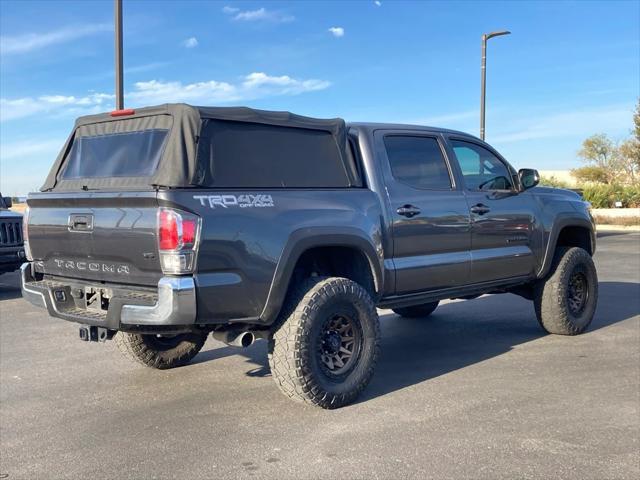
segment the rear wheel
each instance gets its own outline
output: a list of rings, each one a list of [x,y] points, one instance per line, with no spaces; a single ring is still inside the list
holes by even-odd
[[[434,302],[418,305],[393,309],[394,312],[399,315],[404,317],[411,318],[425,317],[430,315],[437,307],[439,303],[438,301]]]
[[[168,369],[184,365],[190,362],[201,349],[206,341],[207,332],[195,332],[173,335],[165,335],[143,334],[119,332],[114,338],[119,349],[127,358],[152,368],[161,369]]]
[[[282,392],[292,399],[330,409],[341,407],[353,401],[370,381],[378,354],[379,326],[376,308],[370,296],[359,284],[344,278],[311,278],[293,295],[283,313],[283,322],[269,341],[269,362],[274,380]]]
[[[549,276],[538,284],[534,301],[535,310],[540,325],[548,332],[553,334],[574,335],[581,333],[588,327],[592,320],[597,306],[598,288],[598,281],[595,266],[591,257],[584,249],[574,247],[570,248],[562,247],[556,252]]]

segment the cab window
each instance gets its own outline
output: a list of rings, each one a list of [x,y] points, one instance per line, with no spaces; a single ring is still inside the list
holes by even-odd
[[[432,137],[396,135],[389,135],[383,138],[393,177],[399,181],[414,188],[424,189],[450,190],[452,185],[448,167],[437,139]]]
[[[499,190],[513,190],[513,184],[509,170],[505,164],[487,149],[474,143],[457,140],[451,140],[452,147],[462,172],[466,187],[470,190],[480,191]]]

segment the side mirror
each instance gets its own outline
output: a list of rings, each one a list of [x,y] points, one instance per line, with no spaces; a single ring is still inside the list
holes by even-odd
[[[12,198],[10,197],[3,197],[3,202],[6,206],[6,208],[11,208],[12,206]]]
[[[521,169],[518,171],[518,175],[521,185],[522,191],[532,188],[539,184],[540,176],[537,170],[533,169]]]

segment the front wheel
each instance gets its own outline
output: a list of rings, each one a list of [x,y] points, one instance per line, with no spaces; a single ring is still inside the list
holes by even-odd
[[[143,334],[119,332],[114,339],[120,351],[129,359],[149,367],[159,369],[168,369],[188,364],[202,348],[207,338],[207,332],[193,332],[174,335],[165,335]]]
[[[375,304],[363,287],[353,281],[343,278],[311,278],[290,298],[283,314],[283,321],[273,335],[269,342],[269,363],[274,380],[282,392],[292,399],[329,409],[338,408],[353,401],[370,381],[378,355],[379,325]]]
[[[537,317],[540,324],[548,333],[566,335],[575,335],[584,331],[592,321],[597,306],[598,288],[598,280],[596,270],[591,256],[584,249],[575,247],[570,248],[562,247],[557,250],[553,262],[550,274],[545,280],[541,280],[536,289],[534,304]]]

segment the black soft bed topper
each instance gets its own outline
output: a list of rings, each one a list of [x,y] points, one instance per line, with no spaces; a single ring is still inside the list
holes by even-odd
[[[271,161],[290,162],[290,166],[300,169],[296,162],[312,160],[326,165],[315,167],[323,172],[328,187],[348,187],[361,185],[357,167],[348,143],[346,126],[343,119],[316,119],[285,112],[257,110],[245,107],[199,107],[182,104],[167,104],[137,109],[129,114],[115,116],[109,113],[79,117],[74,129],[57,158],[41,190],[74,191],[85,189],[107,190],[112,188],[123,189],[152,189],[160,186],[173,188],[188,187],[221,187],[216,172],[225,173],[213,160],[213,148],[203,149],[201,135],[215,143],[217,138],[211,133],[217,126],[235,129],[242,135],[243,127],[247,127],[247,136],[242,139],[250,145],[252,132],[261,131],[262,150]],[[89,169],[90,173],[69,174],[69,157],[76,156],[75,163],[84,161],[79,151],[85,140],[99,139],[120,134],[140,133],[150,131],[163,132],[164,140],[158,151],[158,160],[151,170],[128,176],[101,168],[98,174]],[[288,144],[286,132],[295,132],[291,128],[298,129],[296,137],[314,137],[314,153],[304,150],[304,140],[302,150],[298,151]],[[234,155],[228,155],[225,161],[234,163],[240,151],[226,148]],[[258,167],[267,171],[274,166],[265,162]],[[97,158],[102,164],[109,159]],[[75,165],[76,172],[84,172]],[[282,187],[290,186],[280,181]],[[292,134],[293,145],[297,144]],[[136,161],[125,158],[125,162]]]

